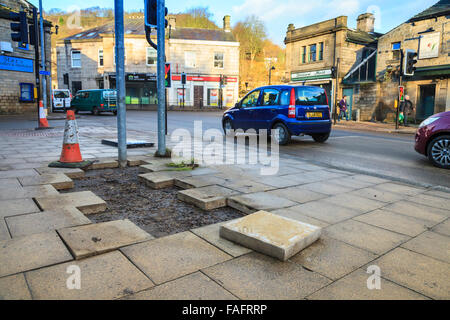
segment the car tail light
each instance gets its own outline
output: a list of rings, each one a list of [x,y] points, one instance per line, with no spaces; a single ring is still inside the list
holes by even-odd
[[[104,104],[100,104],[101,107],[104,107]]]
[[[295,89],[293,88],[291,89],[290,102],[288,110],[288,117],[291,118],[295,118],[296,116],[295,96]]]

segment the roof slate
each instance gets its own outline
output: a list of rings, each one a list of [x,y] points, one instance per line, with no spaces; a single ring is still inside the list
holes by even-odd
[[[428,19],[434,17],[446,15],[450,15],[450,0],[440,0],[434,5],[425,10],[408,20],[408,22],[412,22],[422,20]]]

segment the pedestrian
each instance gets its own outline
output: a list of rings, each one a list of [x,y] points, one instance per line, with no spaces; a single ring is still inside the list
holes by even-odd
[[[408,115],[412,115],[411,114],[414,109],[414,107],[410,99],[409,95],[407,95],[406,94],[405,99],[400,105],[400,112],[403,113],[403,124],[406,128],[407,125],[408,127],[407,122]],[[401,123],[401,120],[400,121]]]
[[[346,102],[347,97],[345,94],[342,99],[339,103],[339,107],[340,111],[339,112],[338,120],[340,123],[340,119],[345,115],[346,121],[349,121],[347,110],[347,100]]]

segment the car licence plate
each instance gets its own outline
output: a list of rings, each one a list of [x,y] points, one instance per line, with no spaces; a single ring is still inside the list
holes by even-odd
[[[307,112],[306,115],[307,118],[322,118],[322,112]]]
[[[117,105],[115,104],[110,104],[110,107],[115,107]]]

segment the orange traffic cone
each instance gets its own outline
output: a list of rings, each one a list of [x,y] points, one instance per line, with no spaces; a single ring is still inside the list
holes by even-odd
[[[78,127],[76,122],[75,115],[73,110],[67,110],[67,117],[65,127],[63,145],[60,161],[51,163],[49,167],[81,168],[86,167],[92,164],[92,161],[83,161],[79,145],[78,136]]]
[[[43,102],[41,99],[39,102],[39,127],[36,129],[50,129],[47,119],[45,110],[43,106]]]

